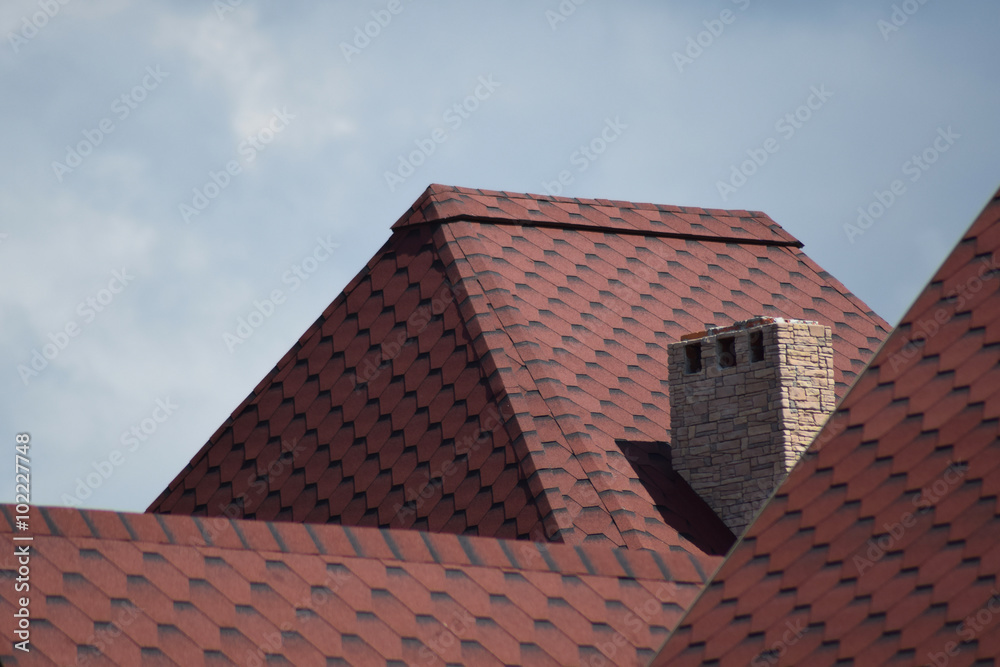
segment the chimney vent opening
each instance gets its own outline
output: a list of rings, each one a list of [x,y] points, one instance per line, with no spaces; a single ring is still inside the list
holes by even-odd
[[[750,363],[764,361],[764,351],[763,332],[760,328],[748,334],[748,338],[750,354]]]
[[[734,337],[721,337],[717,339],[717,353],[718,363],[720,368],[732,368],[736,366],[735,341]]]
[[[700,342],[698,343],[689,344],[685,346],[686,360],[686,373],[691,374],[700,372],[702,370],[701,351],[701,345]]]

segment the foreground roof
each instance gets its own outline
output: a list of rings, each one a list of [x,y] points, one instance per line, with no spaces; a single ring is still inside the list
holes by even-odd
[[[991,665],[1000,653],[1000,583],[1000,511],[996,500],[1000,484],[1000,196],[998,192],[943,264],[805,454],[757,518],[654,661],[655,665],[935,665]]]
[[[30,592],[15,593],[13,505],[0,505],[0,524],[4,553],[0,592],[0,660],[5,665],[49,664],[128,665],[433,665],[452,664],[498,665],[633,664],[647,662],[705,581],[702,566],[695,560],[676,560],[669,569],[655,552],[622,550],[603,545],[576,547],[395,530],[49,508],[31,509]],[[31,596],[31,654],[14,650],[14,613],[21,595]]]
[[[834,330],[836,392],[843,393],[887,334],[888,325],[802,252],[800,243],[764,214],[484,191],[432,185],[394,226],[391,238],[233,413],[149,509],[155,512],[407,528],[485,536],[658,549],[663,554],[723,555],[735,538],[669,466],[669,415],[667,345],[684,334],[761,315],[820,321]]]

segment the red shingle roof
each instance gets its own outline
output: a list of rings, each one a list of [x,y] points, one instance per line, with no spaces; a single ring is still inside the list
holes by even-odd
[[[583,544],[592,542],[702,554],[724,554],[733,536],[669,467],[665,448],[669,435],[666,347],[685,333],[761,315],[818,320],[834,329],[837,394],[841,395],[886,335],[888,325],[801,252],[798,242],[764,214],[560,198],[432,186],[394,226],[393,236],[150,507],[149,511],[393,527]]]
[[[386,244],[237,409],[150,508],[156,515],[46,508],[32,510],[32,660],[130,664],[643,664],[692,602],[734,537],[669,465],[666,346],[686,333],[759,315],[818,320],[834,329],[837,392],[841,395],[884,336],[888,326],[803,254],[797,241],[763,214],[534,196],[431,186],[397,225]],[[1,568],[0,613],[14,617],[16,572],[8,554]],[[13,507],[0,504],[0,530],[12,554]],[[25,664],[24,657],[0,648],[3,664]],[[14,640],[12,624],[2,624],[4,640]]]
[[[31,509],[30,592],[15,592],[13,505],[0,505],[3,552],[0,586],[0,658],[4,665],[52,664],[247,665],[480,665],[639,664],[648,660],[703,584],[700,565],[691,560],[676,560],[669,568],[656,552],[620,550],[602,544],[574,547],[411,531],[48,508]],[[21,595],[31,596],[31,654],[14,651],[14,613]]]
[[[1000,575],[1000,514],[996,500],[1000,482],[1000,196],[998,192],[927,286],[806,453],[762,511],[654,661],[654,665],[834,665],[993,664],[1000,651],[998,579]]]

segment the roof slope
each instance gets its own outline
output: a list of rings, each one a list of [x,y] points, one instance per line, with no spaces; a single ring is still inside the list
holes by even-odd
[[[955,248],[795,468],[757,518],[655,660],[654,665],[834,665],[992,664],[1000,649],[996,620],[1000,563],[1000,509],[996,498],[1000,484],[1000,195],[999,191]]]
[[[528,500],[539,491],[530,492],[503,424],[505,413],[491,390],[457,299],[463,299],[438,255],[433,230],[417,229],[394,235],[249,396],[155,502],[149,511],[393,527],[462,533],[477,525],[479,535],[513,538],[539,531],[539,508]]]
[[[432,186],[394,226],[393,236],[150,507],[150,511],[400,527],[582,544],[597,541],[636,548],[676,547],[694,554],[724,554],[733,536],[669,467],[667,345],[685,333],[761,315],[818,320],[834,329],[837,394],[842,394],[887,333],[888,325],[801,252],[798,242],[763,214],[537,196]],[[282,442],[293,451],[280,461]]]
[[[393,530],[32,507],[31,516],[30,592],[15,592],[14,505],[0,505],[3,553],[0,570],[0,614],[11,620],[21,595],[31,596],[31,654],[13,650],[15,623],[0,622],[0,660],[5,665],[49,664],[126,665],[372,665],[521,664],[544,665],[639,664],[647,662],[704,582],[694,562],[679,561],[669,568],[655,552],[622,550],[603,545],[575,547]]]

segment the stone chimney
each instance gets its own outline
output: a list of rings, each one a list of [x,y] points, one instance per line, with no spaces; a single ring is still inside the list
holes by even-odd
[[[831,329],[819,323],[771,318],[759,318],[682,337],[682,341],[669,345],[669,378],[671,413],[672,465],[738,537],[801,455],[835,407]]]

